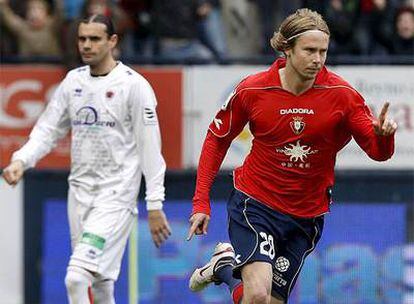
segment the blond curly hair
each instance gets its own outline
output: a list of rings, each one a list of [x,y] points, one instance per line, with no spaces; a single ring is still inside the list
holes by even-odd
[[[316,12],[306,8],[302,8],[297,10],[296,12],[288,16],[281,24],[277,32],[276,31],[270,41],[272,48],[276,51],[284,52],[284,51],[293,47],[299,35],[304,32],[310,30],[318,30],[330,35],[329,29],[325,21],[321,15]]]

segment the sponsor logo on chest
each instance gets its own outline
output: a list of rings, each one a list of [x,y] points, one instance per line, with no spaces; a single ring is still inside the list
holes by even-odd
[[[299,162],[299,161],[304,163],[308,157],[310,155],[318,153],[318,150],[313,149],[309,146],[305,144],[302,145],[298,139],[296,143],[292,143],[285,145],[282,149],[278,148],[277,147],[276,152],[284,154],[289,157],[289,161],[292,162]]]
[[[314,115],[314,113],[313,109],[301,108],[290,108],[288,109],[280,109],[280,115],[295,114],[301,114]]]
[[[73,119],[72,124],[74,126],[80,126],[78,125],[87,126],[93,126],[108,127],[112,128],[115,127],[116,123],[115,121],[104,120],[100,120],[99,117],[98,110],[91,106],[84,106],[77,110],[75,114],[76,119]]]

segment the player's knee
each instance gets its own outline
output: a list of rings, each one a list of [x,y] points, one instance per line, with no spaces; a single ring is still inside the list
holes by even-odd
[[[250,281],[245,283],[244,289],[243,300],[248,301],[245,303],[264,304],[269,304],[271,300],[271,291],[258,281],[256,280],[252,280]]]
[[[88,287],[92,285],[93,276],[91,273],[84,269],[76,267],[69,267],[66,274],[65,281],[66,288],[68,292],[69,295],[71,295],[83,293],[87,293]]]
[[[114,281],[110,279],[106,279],[102,280],[98,280],[94,282],[93,286],[93,290],[94,298],[96,303],[109,304],[115,304],[114,293]]]
[[[262,288],[251,289],[248,295],[247,293],[246,295],[244,298],[250,299],[248,303],[261,304],[269,304],[271,300],[271,296],[266,289],[266,288]]]
[[[65,280],[65,284],[68,291],[70,293],[74,292],[74,291],[82,288],[83,286],[86,290],[88,287],[88,281],[86,281],[81,278],[76,274],[72,272],[68,272],[66,275]]]

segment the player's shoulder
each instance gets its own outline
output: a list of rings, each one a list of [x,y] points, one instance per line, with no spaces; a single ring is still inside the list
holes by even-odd
[[[350,84],[341,76],[325,67],[324,67],[322,71],[321,72],[321,77],[319,77],[316,81],[315,87],[319,87],[329,89],[333,89],[341,91],[348,92],[351,94],[357,93],[356,89]]]
[[[266,69],[259,71],[255,73],[251,74],[242,80],[238,87],[243,90],[243,89],[255,92],[255,91],[260,90],[272,88],[281,88],[280,80],[278,76],[279,72],[281,68],[285,67],[286,63],[286,58],[279,58],[274,61],[272,65]]]
[[[149,84],[146,78],[138,72],[129,66],[122,63],[118,63],[120,64],[120,72],[124,81],[130,85],[132,86],[135,85],[147,85]]]
[[[273,85],[270,74],[269,70],[263,70],[265,71],[260,71],[249,75],[244,78],[238,85],[236,88],[237,91],[244,90],[265,88]]]
[[[126,79],[133,80],[138,77],[141,75],[131,67],[127,65],[122,63],[123,62],[118,62],[118,67],[120,71],[120,72]]]
[[[70,79],[86,77],[87,76],[90,74],[90,67],[87,65],[83,65],[85,66],[78,67],[68,71],[66,75],[66,78]]]
[[[61,81],[60,86],[65,90],[77,85],[81,80],[85,78],[89,75],[90,71],[89,66],[82,66],[69,70]]]
[[[340,96],[344,98],[352,98],[363,99],[362,95],[349,83],[340,75],[324,67],[320,74],[317,78],[315,82],[314,88],[328,90],[335,96]]]

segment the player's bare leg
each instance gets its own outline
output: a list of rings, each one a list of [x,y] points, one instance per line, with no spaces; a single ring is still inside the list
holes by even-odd
[[[242,303],[267,304],[274,303],[281,304],[285,302],[274,302],[271,296],[272,280],[272,265],[266,262],[254,262],[243,266],[241,272],[244,289]]]

